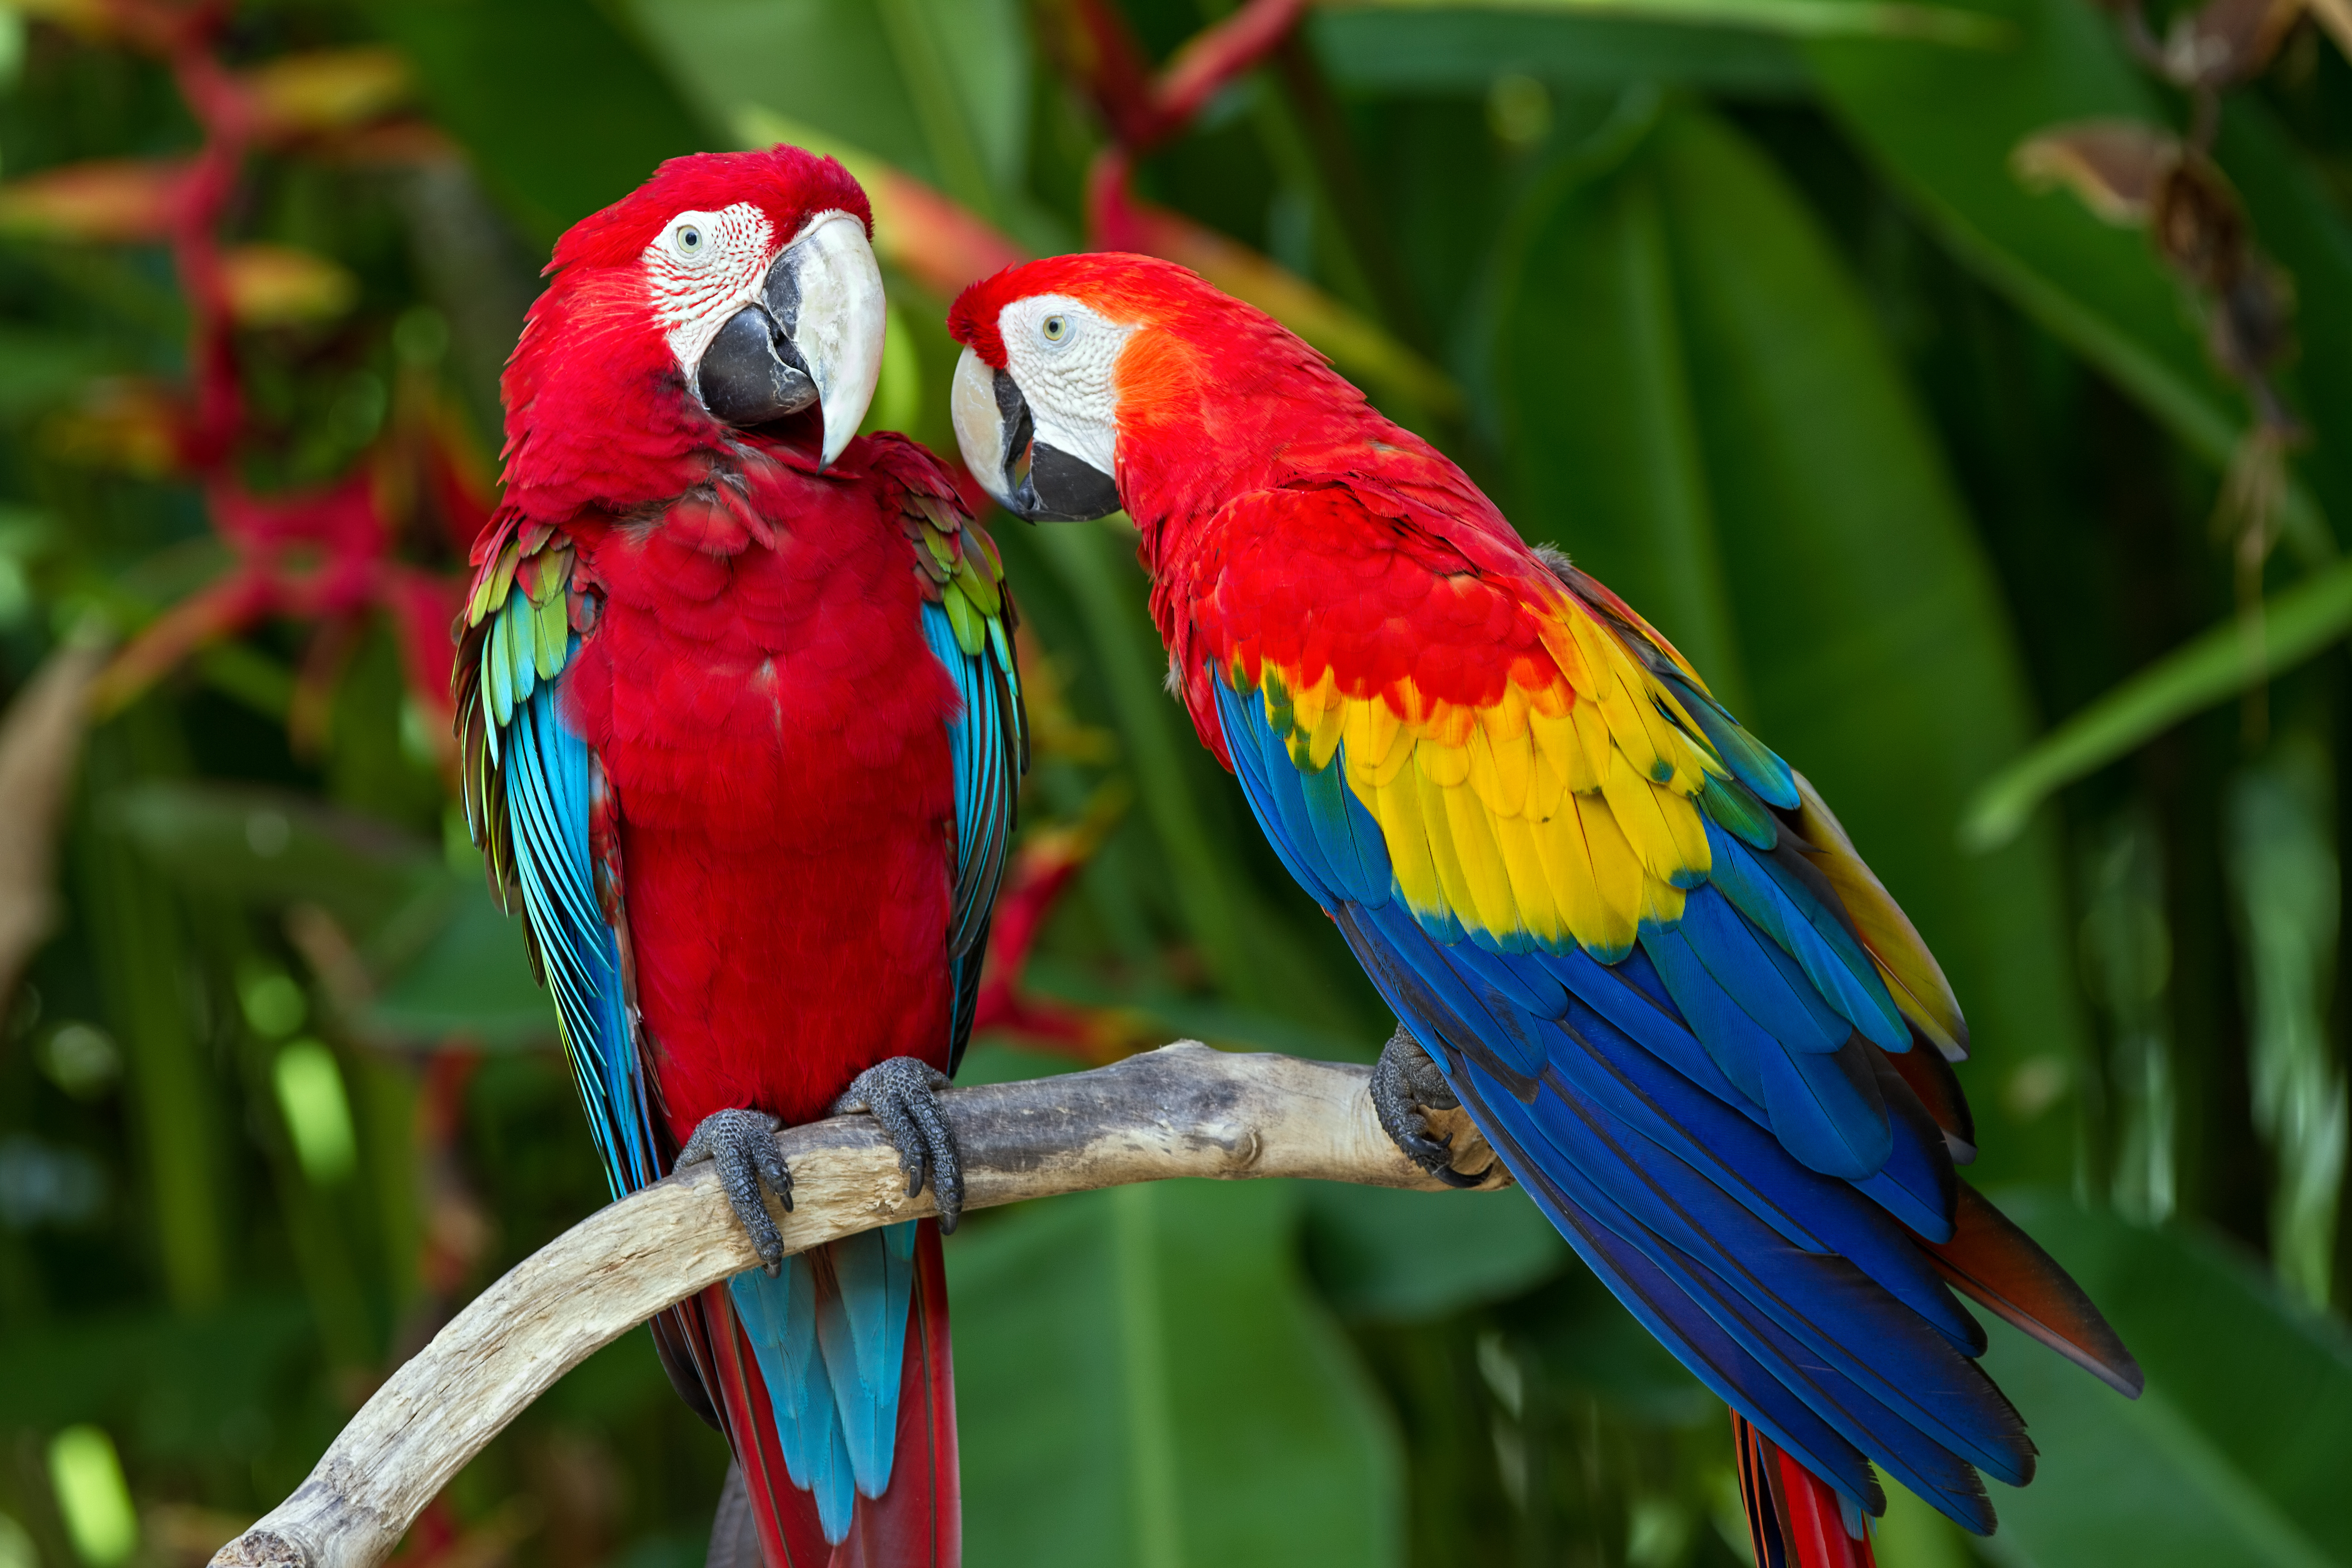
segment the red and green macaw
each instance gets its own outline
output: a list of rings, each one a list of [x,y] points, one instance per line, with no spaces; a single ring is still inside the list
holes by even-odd
[[[1731,1406],[1759,1563],[1866,1563],[1864,1517],[1885,1507],[1872,1462],[1972,1531],[1994,1526],[1979,1472],[2023,1485],[2035,1457],[2020,1416],[1976,1363],[1987,1342],[1956,1289],[2133,1394],[2139,1370],[2081,1289],[1954,1172],[1974,1155],[1971,1121],[1949,1062],[1963,1056],[1967,1026],[1933,956],[1810,784],[1734,720],[1663,635],[1557,552],[1530,548],[1454,463],[1377,412],[1297,337],[1181,268],[1149,258],[1097,254],[1030,263],[971,286],[954,305],[953,415],[968,467],[1009,511],[1035,520],[1132,515],[1175,690],[1294,877],[1331,918],[1402,1024],[1372,1076],[1374,1105],[1395,1142],[1428,1170],[1461,1182],[1423,1111],[1459,1105],[1564,1237],[1635,1316]]]
[[[522,912],[614,1193],[634,1191],[685,1162],[712,1159],[765,1264],[656,1319],[656,1339],[679,1390],[728,1436],[738,1464],[720,1510],[713,1563],[953,1564],[961,1555],[954,1417],[939,1227],[953,1228],[963,1193],[954,1142],[933,1100],[968,1037],[986,930],[1011,832],[1025,738],[1000,561],[935,458],[895,435],[853,438],[878,379],[886,314],[866,195],[837,163],[782,146],[769,152],[682,158],[562,237],[507,372],[503,502],[477,544],[456,680],[468,813],[496,889]],[[853,1237],[786,1259],[762,1191],[790,1206],[790,1179],[772,1136],[778,1126],[861,1110],[880,1119],[917,1188],[930,1181],[942,1217]]]

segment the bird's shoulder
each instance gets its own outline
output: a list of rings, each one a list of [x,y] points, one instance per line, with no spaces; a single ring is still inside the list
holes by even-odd
[[[976,520],[973,508],[949,466],[921,444],[892,431],[859,437],[845,454],[846,470],[864,473],[876,489],[887,516],[894,521],[905,542],[923,599],[945,612],[966,655],[977,658],[992,638],[1008,637],[1017,622],[998,545]]]

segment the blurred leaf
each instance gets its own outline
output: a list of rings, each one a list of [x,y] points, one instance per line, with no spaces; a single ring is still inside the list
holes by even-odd
[[[161,867],[193,888],[254,904],[279,906],[298,900],[316,902],[353,931],[371,930],[430,883],[448,875],[431,847],[385,826],[283,792],[236,785],[155,781],[122,788],[106,800],[105,814]]]
[[[1972,792],[1959,815],[1961,838],[1970,849],[1991,850],[2009,843],[2023,831],[2036,806],[2053,792],[2122,756],[2194,713],[2295,665],[2337,641],[2352,625],[2352,563],[2321,568],[2263,603],[2257,641],[2238,620],[2218,626],[2150,665],[2059,724]]]
[[[284,793],[234,785],[152,781],[112,794],[105,809],[155,862],[190,888],[274,910],[299,902],[319,905],[359,945],[351,957],[362,966],[350,1022],[369,1037],[428,1047],[455,1037],[469,1044],[501,1048],[548,1043],[554,1037],[551,1005],[534,981],[520,922],[498,910],[478,873],[454,872],[432,846],[373,819]]]
[[[185,166],[177,161],[126,160],[91,160],[49,170],[0,185],[0,230],[52,240],[88,243],[131,243],[158,241],[165,237]]]
[[[1645,163],[1611,180],[1601,177],[1656,120],[1656,94],[1629,94],[1619,110],[1623,128],[1561,158],[1523,205],[1504,244],[1516,253],[1500,310],[1495,364],[1522,526],[1558,541],[1675,641],[1737,713],[1748,708],[1696,419],[1654,169]]]
[[[413,956],[394,965],[391,975],[356,1013],[353,1022],[367,1036],[435,1044],[450,1038],[493,1049],[554,1044],[554,1007],[547,993],[533,981],[520,921],[499,910],[478,876],[467,876],[451,889],[437,929]]]
[[[1521,1294],[1560,1271],[1571,1257],[1558,1233],[1523,1192],[1426,1193],[1314,1181],[1304,1185],[1306,1258],[1319,1290],[1339,1312],[1352,1320],[1391,1322],[1423,1321]]]
[[[674,73],[713,122],[731,123],[745,108],[761,105],[843,139],[973,205],[936,155],[927,114],[902,67],[891,36],[894,25],[928,30],[955,102],[944,107],[968,128],[977,164],[995,186],[1010,185],[1025,163],[1031,61],[1018,0],[892,0],[891,7],[862,0],[661,0],[635,6],[635,16]]]
[[[2067,195],[2029,191],[2013,174],[2010,159],[2020,143],[2053,126],[2111,118],[2161,121],[2157,97],[2125,57],[2112,19],[2079,0],[1980,0],[1986,14],[2011,20],[2023,47],[1998,52],[1957,51],[1907,44],[1821,40],[1806,46],[1830,104],[1958,256],[2120,386],[2217,470],[2230,460],[2247,421],[2242,396],[2215,374],[2187,302],[2138,233],[2108,226]],[[2324,556],[2333,546],[2307,493],[2296,489],[2283,510],[2290,542],[2307,557]]]
[[[1447,11],[1472,7],[1654,19],[1690,26],[1744,29],[1802,38],[1857,37],[1914,40],[1979,49],[2001,47],[2013,41],[2013,31],[2000,19],[1960,7],[1906,3],[1902,0],[1361,0],[1388,7]]]
[[[2352,522],[2352,226],[2340,188],[2331,194],[2329,175],[2307,152],[2295,144],[2261,96],[2242,92],[2231,98],[2216,144],[2216,155],[2246,203],[2258,245],[2294,279],[2295,307],[2293,325],[2302,352],[2285,377],[2312,428],[2312,439],[2296,456],[2323,507],[2338,523]]]
[[[414,86],[407,62],[395,51],[376,45],[280,55],[248,74],[245,82],[267,127],[278,135],[295,135],[345,129],[365,123],[404,103]]]
[[[1332,1563],[1374,1568],[1401,1562],[1396,1442],[1343,1342],[1299,1286],[1291,1255],[1298,1189],[1285,1184],[1175,1182],[1057,1198],[975,1226],[949,1243],[968,1560],[977,1568],[1015,1563],[1033,1568]]]
[[[1626,16],[1541,14],[1531,9],[1478,11],[1383,6],[1318,8],[1307,24],[1318,55],[1337,84],[1362,92],[1486,95],[1498,77],[1516,72],[1552,82],[1673,81],[1776,95],[1801,92],[1810,82],[1810,67],[1802,53],[1783,37],[1762,32],[1680,26]]]
[[[1498,1319],[1539,1356],[1551,1380],[1616,1406],[1625,1416],[1669,1426],[1723,1420],[1721,1403],[1639,1323],[1580,1261],[1559,1271],[1558,1278],[1534,1295],[1501,1309]]]
[[[2001,1128],[1985,1092],[2025,1059],[2053,1052],[2074,1061],[2084,1048],[2053,843],[2037,835],[1993,859],[1964,856],[1952,833],[1965,793],[2030,731],[2023,672],[1991,574],[1919,409],[1879,334],[1874,316],[1810,216],[1766,161],[1718,122],[1693,115],[1671,123],[1659,147],[1662,187],[1684,298],[1694,389],[1757,731],[1811,776],[1936,952],[1970,1017],[1984,1169],[2055,1173],[2065,1168],[2072,1134],[2062,1120]]]
[[[0,1342],[0,1429],[52,1429],[79,1421],[102,1420],[126,1432],[142,1449],[173,1458],[250,1451],[259,1435],[254,1429],[289,1361],[302,1347],[310,1315],[299,1296],[244,1297],[216,1310],[196,1315],[164,1312],[89,1318],[15,1331]]]
[[[16,418],[61,401],[104,363],[104,356],[88,338],[14,328],[0,329],[0,418]]]
[[[2037,1237],[2098,1301],[2142,1363],[2148,1384],[2140,1401],[2126,1402],[2041,1345],[1997,1323],[1986,1365],[2027,1416],[2042,1458],[2033,1486],[1998,1500],[2005,1531],[2041,1563],[2128,1563],[2151,1568],[2222,1563],[2313,1564],[2352,1563],[2352,1516],[2342,1508],[2344,1467],[2352,1452],[2352,1347],[2340,1322],[2294,1310],[2248,1264],[2187,1227],[2143,1231],[2043,1189],[2002,1193],[2000,1205]]]
[[[2234,779],[2226,800],[2227,863],[2240,928],[2244,987],[2250,1001],[2249,1074],[2253,1126],[2273,1155],[2269,1237],[2275,1274],[2283,1288],[2324,1310],[2330,1297],[2347,1142],[2347,1092],[2327,1026],[2343,900],[2335,837],[2336,783],[2325,748],[2308,732],[2289,735]]]
[[[90,928],[96,974],[114,1033],[125,1047],[136,1129],[168,1298],[182,1310],[211,1307],[226,1292],[230,1273],[228,1215],[222,1177],[225,1144],[213,1063],[197,1034],[186,984],[193,964],[181,901],[132,841],[105,822],[102,818],[79,836],[79,916]],[[97,790],[128,775],[135,763],[152,765],[166,757],[176,738],[151,709],[134,709],[121,721],[92,734],[88,773]]]
[[[13,699],[0,720],[0,802],[5,802],[5,816],[0,819],[0,1006],[12,1000],[25,964],[53,928],[58,911],[54,882],[60,820],[78,770],[87,721],[86,694],[106,655],[94,638],[67,642],[55,650]]]
[[[1049,524],[1036,529],[1032,542],[1057,576],[1081,616],[1092,658],[1108,689],[1125,754],[1130,760],[1145,816],[1160,840],[1183,925],[1227,1000],[1246,1005],[1264,1004],[1273,983],[1241,936],[1246,928],[1240,911],[1250,895],[1237,877],[1233,857],[1213,844],[1185,761],[1179,753],[1189,722],[1164,691],[1158,638],[1142,613],[1143,593],[1139,575],[1121,559],[1133,530],[1123,511],[1100,524]]]
[[[220,258],[230,311],[240,324],[251,327],[299,325],[330,320],[346,313],[358,301],[359,281],[345,267],[313,253],[279,245],[248,244],[228,248]]]
[[[1967,807],[1962,834],[1973,846],[1992,847],[2008,841],[2046,795],[2131,751],[2178,722],[2301,663],[2352,630],[2352,572],[2338,566],[2323,568],[2269,598],[2262,607],[2260,638],[2250,640],[2240,622],[2217,626],[2070,716],[1981,787]],[[2263,244],[2290,267],[2298,280],[2298,329],[2305,349],[2295,375],[2316,434],[2307,463],[2324,497],[2340,514],[2352,512],[2352,225],[2329,199],[2320,175],[2289,145],[2259,100],[2233,101],[2221,144],[2233,177],[2244,181],[2248,203]]]
[[[546,245],[572,222],[627,195],[661,160],[715,144],[709,130],[602,5],[582,0],[374,0],[370,16],[415,63],[423,93],[437,120],[468,147],[491,184],[537,239]]]

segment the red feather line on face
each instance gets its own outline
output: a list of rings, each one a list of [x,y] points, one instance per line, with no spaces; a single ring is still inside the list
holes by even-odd
[[[818,212],[851,213],[871,231],[870,207],[863,190],[839,163],[783,144],[766,152],[697,154],[667,161],[639,190],[582,221],[560,239],[546,270],[553,280],[532,306],[501,384],[507,416],[504,451],[508,506],[554,522],[588,509],[621,512],[694,489],[728,459],[736,441],[692,396],[667,345],[643,267],[643,253],[677,214],[751,203],[765,214],[776,246],[786,244]]]

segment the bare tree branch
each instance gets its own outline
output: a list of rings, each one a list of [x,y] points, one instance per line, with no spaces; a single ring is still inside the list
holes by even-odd
[[[500,1278],[373,1394],[290,1498],[212,1558],[215,1568],[371,1568],[385,1560],[420,1511],[474,1455],[574,1364],[669,1304],[756,1265],[755,1256],[708,1165],[599,1211]],[[942,1098],[963,1154],[969,1208],[1170,1177],[1310,1177],[1392,1187],[1447,1190],[1403,1157],[1379,1126],[1366,1090],[1367,1068],[1268,1055],[1234,1055],[1187,1041],[1092,1071],[1027,1082],[948,1091]],[[910,1200],[896,1156],[868,1117],[794,1127],[779,1135],[793,1177],[794,1210],[778,1216],[788,1249],[801,1250],[848,1234],[934,1212],[929,1190]],[[1455,1168],[1507,1179],[1457,1111],[1435,1117],[1455,1136]]]

